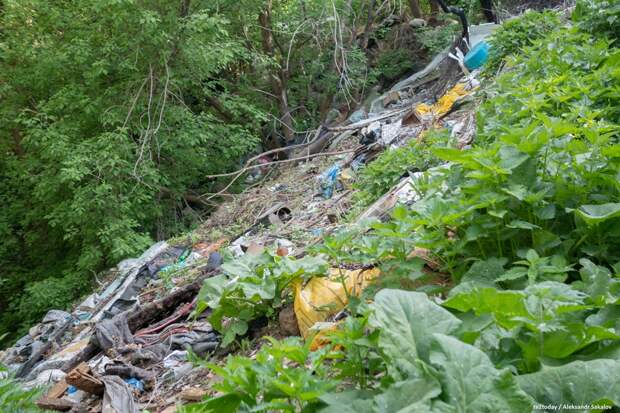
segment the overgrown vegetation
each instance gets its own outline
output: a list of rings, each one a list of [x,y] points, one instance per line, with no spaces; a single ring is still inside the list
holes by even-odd
[[[448,143],[448,137],[445,130],[437,131],[433,130],[428,132],[422,141],[412,140],[402,147],[393,149],[389,148],[380,154],[377,159],[361,169],[354,186],[357,191],[354,196],[355,204],[349,214],[353,216],[359,213],[360,209],[369,205],[383,195],[406,175],[415,172],[424,171],[437,164],[439,160],[431,152],[432,146]]]
[[[543,38],[559,25],[559,19],[555,12],[547,11],[541,12],[527,11],[521,18],[510,20],[505,22],[499,27],[490,40],[490,46],[489,59],[485,66],[485,71],[495,74],[506,57],[519,53],[521,49],[527,46],[531,46],[534,42]]]
[[[221,198],[217,195],[228,182],[208,176],[234,170],[259,149],[270,149],[305,139],[306,132],[325,120],[342,119],[360,103],[368,87],[424,64],[427,54],[411,55],[421,49],[416,32],[405,23],[395,25],[391,16],[406,12],[399,0],[391,0],[380,5],[363,1],[229,1],[149,0],[144,2],[88,0],[79,3],[7,0],[0,7],[0,165],[0,275],[0,332],[9,332],[5,343],[21,334],[50,308],[65,308],[93,287],[94,274],[126,257],[139,253],[155,240],[165,239],[192,228],[200,214],[208,214]],[[240,190],[238,183],[224,192]],[[394,38],[401,38],[402,44],[392,45]]]
[[[361,299],[350,301],[348,315],[328,344],[314,354],[305,347],[289,347],[295,340],[272,341],[261,349],[261,361],[235,357],[217,371],[225,383],[215,396],[186,410],[191,411],[256,411],[264,408],[279,411],[368,412],[422,411],[437,412],[531,412],[535,404],[619,406],[620,326],[617,319],[620,296],[620,195],[618,182],[620,147],[620,98],[616,86],[620,80],[620,51],[614,31],[592,32],[588,29],[600,16],[586,11],[605,2],[580,1],[574,15],[574,27],[555,27],[530,45],[504,44],[513,56],[510,69],[498,78],[480,112],[478,132],[474,147],[463,151],[436,145],[430,152],[447,164],[430,169],[415,184],[422,197],[412,208],[398,207],[389,221],[332,236],[312,252],[339,266],[350,263],[379,265],[385,275],[401,286],[367,291]],[[501,31],[495,41],[516,36],[541,15],[528,14]],[[455,286],[440,299],[427,296],[429,277],[439,277]],[[420,260],[409,255],[414,248],[426,248],[440,268],[421,272]],[[261,369],[262,363],[276,362],[277,366]],[[306,364],[311,375],[299,368]]]

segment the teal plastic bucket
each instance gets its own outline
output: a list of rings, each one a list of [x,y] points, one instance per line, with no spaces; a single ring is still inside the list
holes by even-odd
[[[485,41],[483,40],[478,43],[465,55],[464,62],[465,66],[470,70],[476,69],[482,66],[488,59],[489,55],[489,51],[490,45]]]

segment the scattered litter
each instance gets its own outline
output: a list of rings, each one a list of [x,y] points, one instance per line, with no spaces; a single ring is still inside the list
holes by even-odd
[[[163,364],[166,369],[177,367],[183,364],[187,361],[188,351],[175,350],[169,354],[163,359]]]
[[[386,107],[399,101],[400,99],[400,93],[397,91],[389,91],[383,98],[383,106]]]
[[[366,119],[367,115],[362,108],[354,112],[349,116],[348,121],[351,123],[355,123],[360,121]]]
[[[72,401],[78,403],[82,401],[88,394],[85,392],[76,388],[73,386],[69,386],[68,390],[67,391],[67,398]]]
[[[144,390],[144,383],[140,380],[134,377],[133,377],[123,380],[129,385],[141,392],[145,391]]]
[[[380,139],[381,139],[381,135],[382,131],[381,124],[379,121],[375,121],[366,127],[362,129],[361,133],[360,144],[364,145],[368,145],[374,143]]]
[[[99,347],[106,350],[128,344],[133,343],[133,336],[130,331],[127,322],[127,316],[124,314],[120,314],[112,319],[102,321],[95,326],[95,334]]]
[[[194,402],[202,400],[207,393],[206,391],[201,389],[195,388],[187,388],[189,389],[185,389],[180,393],[179,398],[182,400],[187,401]]]
[[[376,201],[364,212],[358,216],[358,222],[371,218],[380,218],[386,216],[399,202],[404,204],[411,203],[417,200],[419,196],[414,189],[414,182],[422,176],[422,172],[416,172],[410,177],[405,177],[395,186],[388,192]]]
[[[382,126],[381,135],[380,141],[382,145],[386,147],[390,145],[397,139],[402,128],[402,118],[392,123],[388,123]]]
[[[448,113],[456,101],[460,98],[470,93],[465,87],[465,83],[458,83],[451,89],[434,104],[433,105],[429,105],[422,103],[416,106],[417,113],[421,118],[425,119],[427,118],[436,119]]]
[[[340,166],[334,165],[328,169],[320,178],[321,192],[324,199],[330,199],[333,195],[333,193],[337,190],[338,180],[338,176],[340,172]]]
[[[281,225],[291,219],[291,210],[286,204],[282,203],[276,203],[256,219],[256,224],[271,225]]]
[[[103,376],[101,379],[105,387],[105,391],[103,397],[102,413],[138,413],[138,410],[135,404],[131,388],[122,379],[117,376]]]
[[[473,110],[463,98],[479,85],[476,71],[460,81],[434,104],[417,104],[430,101],[437,89],[428,85],[452,84],[458,79],[440,77],[437,68],[448,56],[445,50],[422,71],[399,83],[381,96],[378,92],[349,117],[349,125],[327,127],[334,136],[329,143],[329,150],[341,154],[323,157],[299,164],[284,164],[272,175],[266,158],[257,161],[265,166],[252,171],[250,181],[270,180],[233,197],[234,201],[222,204],[202,229],[177,246],[158,241],[138,258],[122,260],[108,278],[108,284],[86,298],[70,313],[54,309],[1,357],[0,362],[21,373],[26,385],[54,384],[39,405],[68,410],[81,408],[112,413],[138,412],[138,407],[154,411],[173,410],[175,402],[202,400],[206,391],[188,385],[196,376],[195,365],[187,359],[190,352],[201,356],[218,350],[220,337],[207,321],[189,319],[202,279],[222,265],[222,255],[259,254],[267,248],[281,257],[302,255],[305,247],[337,229],[350,204],[357,172],[387,147],[401,145],[435,125],[447,125],[458,148],[471,143],[475,129]],[[329,340],[327,336],[347,314],[343,310],[350,296],[357,296],[381,274],[377,268],[349,270],[334,268],[326,278],[316,278],[294,285],[294,305],[283,308],[278,314],[280,334],[313,336],[312,349],[320,348]],[[416,173],[404,179],[365,211],[359,218],[383,217],[398,203],[411,204],[418,196],[413,184],[422,173]],[[197,289],[163,305],[170,297],[195,284]],[[189,276],[176,278],[180,269]],[[197,233],[201,242],[194,242]],[[236,237],[227,248],[223,246]]]

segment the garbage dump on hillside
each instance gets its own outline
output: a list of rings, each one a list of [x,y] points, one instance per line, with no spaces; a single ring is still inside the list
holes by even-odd
[[[227,350],[219,347],[220,337],[206,319],[208,311],[194,318],[196,298],[204,280],[220,272],[223,256],[253,254],[269,249],[282,256],[302,256],[306,248],[346,224],[343,218],[350,206],[357,171],[387,148],[400,147],[413,140],[422,140],[430,128],[447,127],[457,147],[467,147],[474,137],[476,101],[475,92],[479,85],[477,70],[468,70],[463,52],[452,48],[442,52],[423,70],[398,83],[382,95],[357,111],[344,124],[324,128],[324,148],[312,156],[300,149],[290,158],[301,160],[271,166],[267,163],[260,183],[220,206],[210,219],[194,233],[191,240],[156,243],[136,259],[125,259],[107,274],[107,284],[86,298],[70,312],[52,310],[34,327],[0,358],[26,387],[51,386],[38,405],[49,410],[132,413],[146,409],[152,412],[173,412],[176,405],[200,399],[206,392],[197,385],[211,373],[192,364],[192,355],[221,357]],[[295,306],[280,313],[281,335],[305,334],[318,322],[335,322],[344,303],[324,313],[312,310],[324,304],[342,301],[342,295],[327,285],[329,279],[316,279],[295,286]],[[419,175],[411,173],[362,213],[358,219],[385,217],[397,203],[415,203],[416,195],[411,184]],[[364,288],[371,279],[380,275],[376,269],[346,270],[352,290]],[[484,25],[470,28],[472,46],[481,42],[495,25]]]

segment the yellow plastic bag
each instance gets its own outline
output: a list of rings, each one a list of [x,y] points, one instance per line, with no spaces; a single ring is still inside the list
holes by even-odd
[[[319,278],[313,278],[304,285],[301,281],[295,284],[295,292],[294,309],[297,319],[300,332],[305,339],[308,335],[310,330],[315,323],[325,321],[330,317],[336,314],[344,308],[348,302],[345,286],[349,295],[357,296],[380,275],[379,268],[360,270],[348,270],[331,268],[329,277]],[[344,286],[341,281],[340,277],[344,278]]]
[[[428,116],[439,117],[448,113],[456,101],[463,96],[467,95],[471,92],[465,89],[465,84],[461,83],[458,83],[433,105],[429,105],[422,103],[416,106],[416,112],[423,117]]]

